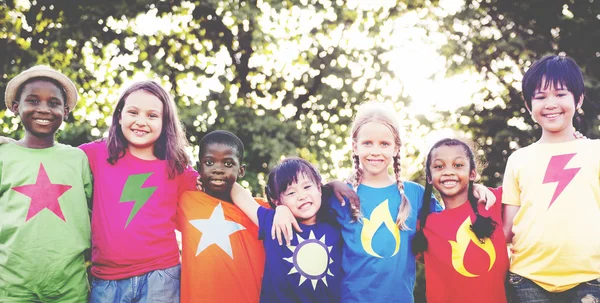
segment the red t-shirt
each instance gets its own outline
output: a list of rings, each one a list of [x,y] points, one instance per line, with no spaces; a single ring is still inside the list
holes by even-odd
[[[504,284],[509,262],[506,243],[502,227],[502,216],[501,189],[491,189],[494,193],[497,200],[495,204],[489,211],[485,211],[485,205],[481,203],[478,206],[479,213],[485,217],[490,216],[498,225],[491,237],[482,244],[469,228],[476,217],[469,202],[453,209],[446,209],[439,213],[433,213],[429,215],[424,231],[429,243],[428,249],[424,254],[426,281],[426,294],[428,303],[442,302],[447,303],[453,302],[462,303],[474,302],[507,303]]]

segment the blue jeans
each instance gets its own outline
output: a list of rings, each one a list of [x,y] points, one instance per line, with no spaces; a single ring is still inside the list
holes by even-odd
[[[600,278],[586,282],[581,283],[575,287],[566,291],[557,293],[548,292],[530,280],[519,275],[509,272],[507,276],[506,290],[509,303],[596,303],[600,303]]]
[[[181,268],[179,264],[173,267],[159,270],[155,270],[142,275],[120,280],[105,280],[94,277],[91,286],[90,303],[155,303],[163,302],[168,303],[178,303],[180,296],[180,276]]]

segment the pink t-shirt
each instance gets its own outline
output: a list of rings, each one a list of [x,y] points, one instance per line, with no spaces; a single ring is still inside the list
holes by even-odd
[[[175,235],[177,205],[180,194],[188,190],[194,190],[197,173],[189,166],[183,174],[172,179],[168,179],[167,160],[141,160],[128,152],[113,165],[107,162],[108,154],[106,141],[89,143],[79,146],[88,157],[94,180],[92,219],[92,274],[100,279],[114,280],[127,278],[174,266],[179,263],[179,253]]]

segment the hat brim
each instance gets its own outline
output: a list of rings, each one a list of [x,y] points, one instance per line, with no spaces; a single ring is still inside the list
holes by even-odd
[[[63,74],[55,70],[48,67],[40,68],[37,66],[24,71],[9,81],[6,88],[5,97],[5,103],[8,109],[12,111],[14,102],[16,101],[16,96],[17,92],[24,83],[30,79],[38,77],[46,77],[55,80],[61,84],[66,94],[66,103],[70,112],[75,108],[78,98],[77,88],[71,80]]]

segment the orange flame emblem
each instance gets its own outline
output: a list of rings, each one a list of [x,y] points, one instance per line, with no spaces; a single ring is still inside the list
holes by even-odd
[[[464,257],[468,246],[471,242],[486,252],[490,259],[490,264],[488,269],[488,273],[494,265],[496,258],[496,252],[491,240],[487,238],[483,245],[476,236],[470,229],[471,224],[472,226],[471,218],[469,217],[459,226],[456,236],[456,241],[449,241],[452,249],[452,265],[457,272],[467,277],[476,277],[480,275],[470,273],[465,267],[464,262]]]

